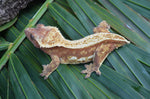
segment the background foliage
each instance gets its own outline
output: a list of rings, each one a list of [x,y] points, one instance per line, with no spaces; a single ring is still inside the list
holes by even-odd
[[[13,99],[22,98],[38,99],[42,98],[51,99],[59,98],[68,99],[76,98],[81,99],[92,99],[90,98],[99,99],[111,98],[118,99],[118,98],[133,99],[150,98],[150,31],[149,32],[150,25],[149,21],[150,17],[150,1],[148,0],[80,0],[55,0],[52,4],[50,0],[45,1],[37,0],[27,5],[29,6],[19,14],[18,19],[9,23],[5,26],[0,27],[1,31],[0,36],[0,70],[0,98],[4,99],[9,98]],[[106,20],[111,26],[111,31],[119,34],[125,37],[131,41],[131,44],[126,45],[112,52],[107,58],[100,69],[103,75],[97,76],[94,72],[91,77],[87,79],[83,79],[85,75],[79,72],[84,69],[84,64],[74,65],[65,65],[61,64],[57,70],[46,80],[39,76],[42,70],[42,64],[47,64],[51,61],[50,57],[38,49],[33,46],[32,43],[25,38],[24,29],[28,27],[33,27],[40,23],[47,25],[57,26],[60,30],[65,38],[73,40],[82,38],[93,33],[92,31],[94,27],[98,25],[102,20]],[[15,21],[17,22],[13,25],[12,24]],[[9,29],[8,27],[11,25],[12,25]],[[1,30],[7,29],[4,31]]]

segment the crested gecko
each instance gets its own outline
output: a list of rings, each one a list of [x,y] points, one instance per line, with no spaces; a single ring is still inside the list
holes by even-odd
[[[99,25],[99,26],[94,28],[93,30],[94,34],[90,35],[78,40],[68,40],[64,38],[60,32],[57,27],[49,26],[44,26],[43,24],[39,24],[35,27],[37,28],[29,28],[25,29],[25,33],[28,39],[32,42],[35,47],[39,48],[50,56],[52,60],[49,64],[45,65],[43,65],[43,70],[41,74],[41,76],[45,76],[44,79],[47,79],[50,74],[55,70],[56,70],[60,63],[63,64],[73,64],[86,63],[92,61],[94,62],[89,64],[90,65],[85,65],[86,70],[81,71],[81,73],[86,73],[85,79],[86,78],[90,77],[90,76],[92,72],[96,72],[96,74],[100,75],[101,73],[99,69],[101,65],[111,51],[115,50],[114,49],[124,45],[124,44],[131,43],[123,37],[117,34],[111,33],[109,32],[110,27],[107,23],[106,21],[102,21]]]

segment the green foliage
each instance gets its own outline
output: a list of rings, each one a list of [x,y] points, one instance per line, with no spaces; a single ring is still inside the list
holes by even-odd
[[[8,28],[14,24],[17,20],[17,17],[15,18],[11,21],[7,23],[3,24],[5,25],[0,26],[0,32]]]
[[[0,37],[0,51],[7,49],[10,45],[11,47],[11,45],[12,44],[7,41],[2,37]]]
[[[1,32],[0,41],[0,71],[0,98],[4,99],[9,98],[13,99],[22,98],[38,99],[42,98],[51,99],[59,98],[66,99],[74,98],[83,99],[96,99],[103,98],[101,99],[110,98],[117,99],[121,98],[128,99],[137,99],[150,98],[150,53],[150,33],[149,29],[150,27],[150,23],[146,20],[149,20],[150,10],[149,5],[150,1],[146,0],[143,1],[139,0],[99,0],[95,1],[89,0],[57,0],[53,3],[51,0],[47,0],[44,2],[39,0],[28,5],[28,7],[21,12],[16,23],[6,30]],[[85,36],[92,34],[93,28],[99,24],[102,20],[106,20],[111,26],[111,31],[122,35],[131,41],[131,44],[126,45],[112,52],[107,58],[104,62],[100,69],[103,75],[98,76],[94,73],[92,73],[91,77],[87,79],[83,79],[85,75],[80,73],[84,68],[84,64],[74,65],[67,65],[61,64],[56,71],[51,74],[47,80],[44,80],[39,74],[41,73],[43,64],[47,64],[51,61],[50,57],[43,52],[33,46],[31,42],[25,38],[24,29],[30,27],[34,27],[36,24],[41,23],[45,25],[57,26],[65,37],[72,40],[83,38]]]

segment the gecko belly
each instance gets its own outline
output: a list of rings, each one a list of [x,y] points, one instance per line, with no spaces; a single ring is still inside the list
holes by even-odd
[[[94,55],[93,55],[86,57],[82,57],[78,58],[75,56],[69,56],[66,58],[67,57],[63,58],[65,57],[60,58],[61,63],[64,64],[74,64],[85,63],[89,62],[93,60]]]

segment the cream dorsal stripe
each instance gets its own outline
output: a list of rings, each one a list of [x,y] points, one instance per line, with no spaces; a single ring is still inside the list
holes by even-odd
[[[74,48],[78,49],[79,48],[83,48],[94,45],[95,44],[106,41],[109,42],[122,42],[131,43],[123,37],[117,34],[112,33],[108,33],[100,32],[102,33],[97,33],[90,35],[78,40],[68,40],[63,37],[58,29],[59,28],[47,26],[47,28],[52,28],[54,29],[50,29],[47,33],[44,38],[40,39],[41,38],[37,38],[37,42],[38,42],[41,48],[49,48],[59,46],[67,48]]]

